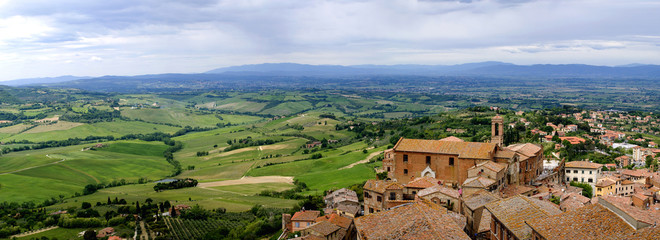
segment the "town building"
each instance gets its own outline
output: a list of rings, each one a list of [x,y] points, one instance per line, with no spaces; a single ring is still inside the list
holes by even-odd
[[[320,215],[320,211],[310,210],[301,210],[303,211],[296,212],[290,219],[291,225],[290,232],[295,232],[300,231],[314,224],[316,219]]]
[[[357,231],[357,239],[362,240],[412,239],[427,239],[468,240],[470,239],[463,229],[445,208],[427,201],[417,201],[398,206],[392,209],[360,217],[355,219],[355,223]]]
[[[572,162],[567,162],[565,165],[565,173],[566,181],[568,182],[575,181],[573,182],[588,183],[593,187],[600,177],[602,165],[585,161],[574,161]]]
[[[422,198],[434,203],[442,206],[446,208],[451,211],[460,212],[461,206],[460,195],[459,191],[454,189],[439,185],[435,185],[419,191],[416,196],[416,198]]]
[[[485,205],[491,202],[500,200],[501,198],[495,194],[482,190],[463,198],[463,204],[462,213],[467,219],[466,229],[470,236],[481,239],[490,239],[490,235],[491,221],[492,217],[489,211],[485,210]]]
[[[327,215],[333,212],[338,212],[339,214],[346,215],[351,217],[355,217],[359,212],[361,210],[361,206],[356,192],[345,188],[343,188],[338,190],[330,192],[324,197],[324,201],[326,205],[324,211]]]
[[[436,140],[412,139],[400,138],[392,150],[386,150],[383,162],[383,167],[388,173],[389,178],[404,184],[418,177],[433,177],[445,185],[461,186],[469,178],[467,170],[489,161],[503,165],[505,170],[504,184],[510,184],[521,183],[528,184],[535,180],[542,172],[542,166],[543,150],[541,146],[529,143],[512,145],[508,147],[502,147],[499,141],[503,130],[501,126],[501,117],[497,116],[493,118],[491,143],[467,142],[457,138]],[[502,179],[492,179],[497,182]]]
[[[485,206],[492,216],[491,223],[490,239],[493,240],[517,239],[521,240],[526,239],[530,239],[532,235],[532,229],[524,222],[532,221],[536,219],[540,219],[559,214],[562,212],[557,206],[550,202],[517,195],[512,197],[489,203]]]

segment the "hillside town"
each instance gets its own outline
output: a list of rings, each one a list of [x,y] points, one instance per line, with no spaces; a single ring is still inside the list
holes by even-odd
[[[400,138],[393,148],[384,151],[381,179],[370,179],[362,187],[362,195],[345,188],[329,192],[325,198],[326,209],[321,210],[301,210],[292,215],[284,214],[282,222],[283,232],[279,239],[492,239],[660,239],[660,172],[656,169],[660,151],[649,138],[635,138],[631,132],[642,134],[658,134],[658,120],[650,116],[638,116],[612,111],[584,111],[572,114],[559,114],[558,119],[571,118],[579,124],[547,124],[536,128],[518,112],[513,123],[506,125],[502,116],[493,116],[490,142],[468,142],[454,136],[436,140]],[[619,155],[610,163],[600,163],[585,158],[569,160],[561,151],[569,145],[582,145],[597,141],[599,148],[590,151],[613,158],[612,153]],[[506,128],[512,129],[521,124],[540,139],[535,143],[516,143],[505,145]]]

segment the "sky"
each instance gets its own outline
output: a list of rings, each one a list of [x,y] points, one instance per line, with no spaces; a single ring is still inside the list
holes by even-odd
[[[235,0],[0,0],[0,80],[68,75],[87,76],[204,72],[215,68],[247,64],[285,62],[344,65],[365,64],[420,64],[445,65],[486,61],[500,61],[518,64],[562,64],[575,63],[612,66],[633,63],[660,64],[660,1],[646,0],[391,0]]]

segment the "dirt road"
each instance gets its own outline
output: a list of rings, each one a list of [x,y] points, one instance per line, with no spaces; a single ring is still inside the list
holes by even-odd
[[[260,177],[243,177],[240,179],[211,182],[199,183],[196,187],[205,188],[210,187],[225,186],[234,185],[247,184],[270,183],[288,183],[293,184],[293,177],[281,176],[262,176]]]

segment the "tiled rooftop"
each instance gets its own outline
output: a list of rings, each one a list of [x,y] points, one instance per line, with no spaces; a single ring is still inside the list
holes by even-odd
[[[624,175],[635,177],[650,177],[652,174],[646,170],[644,169],[637,169],[635,170],[625,169],[620,172]]]
[[[390,181],[382,180],[368,179],[363,188],[366,190],[369,190],[374,191],[380,193],[384,193],[386,190],[391,189],[403,189],[403,187],[400,183]]]
[[[389,210],[367,215],[356,219],[355,223],[360,235],[364,240],[409,239],[470,239],[447,213],[445,208],[442,212],[443,208],[431,203],[415,202],[415,203],[403,205]]]
[[[530,143],[518,143],[520,144],[515,144],[505,147],[508,149],[515,152],[525,156],[526,157],[531,157],[536,156],[537,153],[542,150],[542,147],[538,145]]]
[[[463,198],[464,204],[468,207],[473,210],[475,210],[487,204],[488,203],[495,201],[500,200],[500,197],[485,190],[481,190],[473,194]]]
[[[574,168],[593,169],[597,169],[602,168],[602,165],[601,164],[593,163],[586,161],[574,161],[570,162],[567,162],[565,165],[566,168]]]
[[[621,218],[608,209],[598,204],[594,204],[553,216],[526,221],[529,227],[547,239],[559,240],[588,239],[598,240],[621,239],[625,236],[634,232],[635,230]]]
[[[515,196],[486,204],[486,207],[496,219],[497,219],[519,239],[526,239],[531,236],[532,232],[531,228],[525,224],[526,221],[530,221],[536,219],[543,218],[562,213],[559,209],[546,204],[542,204],[543,201],[528,198],[520,195]]]
[[[320,215],[320,211],[310,210],[303,210],[305,211],[300,211],[295,213],[292,217],[291,220],[294,221],[313,221]]]
[[[484,177],[478,176],[480,177],[474,177],[466,179],[462,185],[464,187],[484,188],[486,188],[496,183],[496,181],[492,179]]]
[[[441,141],[450,141],[459,142],[463,142],[465,141],[457,137],[451,136],[438,140]]]
[[[496,144],[492,143],[468,142],[445,141],[416,139],[408,139],[402,138],[394,147],[395,152],[396,151],[421,152],[457,155],[461,158],[480,159],[490,159],[491,154],[496,151]]]
[[[407,185],[406,183],[405,187],[410,188],[422,188],[422,189],[431,187],[439,185],[438,184],[438,180],[434,178],[430,177],[420,177],[410,181]]]
[[[327,236],[341,229],[342,228],[338,226],[327,221],[320,221],[307,228],[310,230],[312,230],[323,235],[323,236]]]
[[[443,186],[439,185],[438,185],[431,187],[420,190],[417,194],[418,196],[423,197],[434,193],[439,192],[445,195],[455,198],[459,199],[459,194],[457,190]]]
[[[660,222],[660,212],[650,211],[641,209],[637,207],[631,205],[627,200],[623,200],[619,197],[609,196],[601,196],[599,200],[599,205],[603,200],[611,204],[618,209],[638,221],[653,225],[657,222]]]

